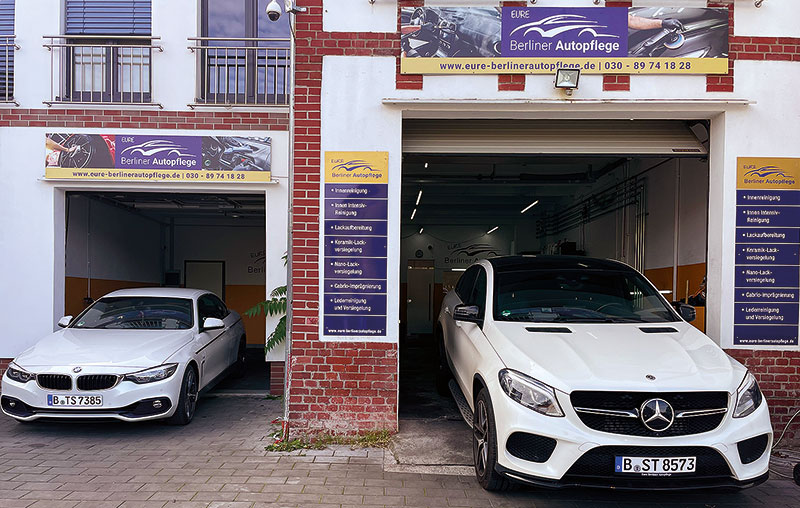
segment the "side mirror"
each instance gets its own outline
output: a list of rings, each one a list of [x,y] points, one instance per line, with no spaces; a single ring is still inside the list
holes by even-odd
[[[675,309],[684,320],[688,322],[693,322],[696,318],[696,310],[693,306],[686,304],[682,302],[673,302],[672,304]]]
[[[473,305],[459,304],[461,305],[456,305],[453,311],[453,316],[454,320],[459,321],[471,322],[480,324],[483,321],[480,317],[480,309],[477,305]]]
[[[203,319],[202,331],[218,329],[221,329],[225,327],[223,320],[216,318],[211,317],[207,317]]]
[[[58,321],[57,325],[62,328],[66,328],[70,323],[72,321],[73,317],[72,315],[66,315],[68,316],[64,316]]]

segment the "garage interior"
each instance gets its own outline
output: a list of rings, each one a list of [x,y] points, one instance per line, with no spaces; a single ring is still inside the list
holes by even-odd
[[[421,466],[427,464],[472,465],[470,433],[452,399],[438,395],[435,386],[437,353],[432,335],[444,294],[453,288],[463,270],[480,258],[511,254],[577,255],[622,260],[644,273],[668,299],[695,302],[706,272],[709,166],[707,161],[709,132],[706,122],[666,121],[578,121],[406,119],[403,128],[400,324],[401,328],[398,462]],[[433,441],[421,451],[405,449],[404,435],[420,434],[421,429]],[[695,326],[705,329],[705,308],[698,305]]]
[[[165,286],[207,289],[222,297],[228,307],[241,313],[266,298],[265,232],[266,216],[264,194],[209,194],[130,192],[66,192],[65,314],[75,316],[93,301],[112,291],[123,288]],[[255,390],[265,393],[269,388],[268,366],[264,357],[265,329],[263,317],[250,318],[243,316],[248,342],[248,373],[243,378],[223,380],[217,390]]]

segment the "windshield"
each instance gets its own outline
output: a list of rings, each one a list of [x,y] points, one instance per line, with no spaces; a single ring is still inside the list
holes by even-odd
[[[189,329],[193,326],[192,300],[179,298],[149,297],[105,297],[96,302],[73,321],[69,328],[96,329],[148,329],[152,330],[171,329]]]
[[[528,270],[500,272],[495,275],[494,320],[499,321],[551,322],[649,322],[678,322],[678,317],[655,290],[643,277],[632,271],[567,269],[563,270]]]

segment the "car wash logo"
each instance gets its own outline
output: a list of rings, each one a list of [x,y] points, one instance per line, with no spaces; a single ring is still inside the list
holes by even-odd
[[[448,265],[470,265],[481,259],[496,256],[500,254],[499,250],[495,247],[487,243],[470,243],[465,245],[461,243],[447,244],[448,255],[445,256],[444,263]]]
[[[743,184],[773,185],[780,186],[791,186],[795,184],[796,180],[795,176],[787,172],[780,167],[771,165],[756,167],[752,165],[747,165],[742,168],[746,170],[743,176]]]
[[[378,180],[382,177],[382,173],[380,169],[364,160],[358,159],[345,161],[340,159],[332,161],[334,164],[331,170],[331,175],[335,178],[345,177],[356,180],[361,179],[365,181]]]
[[[202,149],[200,137],[168,136],[159,137],[151,136],[117,136],[117,168],[142,169],[199,169]]]
[[[502,56],[509,57],[607,57],[612,56],[623,57],[627,56],[627,8],[572,8],[568,9],[532,7],[533,8],[504,8],[502,22]]]

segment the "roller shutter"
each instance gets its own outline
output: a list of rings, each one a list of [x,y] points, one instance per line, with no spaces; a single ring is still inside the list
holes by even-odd
[[[65,34],[70,35],[151,35],[151,0],[66,0],[65,21]]]
[[[528,154],[611,155],[692,156],[707,155],[707,150],[684,121],[618,120],[561,120],[465,119],[451,120],[429,119],[406,119],[403,125],[403,151],[407,153],[466,154]]]

